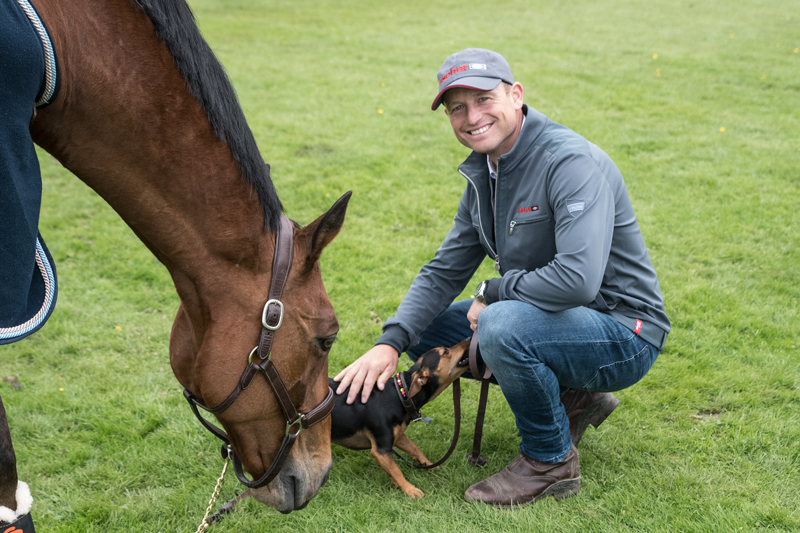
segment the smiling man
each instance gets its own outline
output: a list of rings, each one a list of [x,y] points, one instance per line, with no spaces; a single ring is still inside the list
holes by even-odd
[[[361,402],[366,402],[376,381],[380,390],[396,369],[398,354],[404,351],[414,360],[432,347],[452,345],[478,331],[482,357],[492,371],[514,414],[521,438],[519,455],[502,471],[466,489],[465,499],[499,506],[522,505],[551,495],[558,499],[578,493],[581,484],[577,445],[589,423],[598,427],[619,403],[612,393],[631,386],[644,377],[663,348],[670,327],[658,282],[619,170],[602,150],[571,130],[552,121],[523,103],[523,86],[514,79],[505,58],[486,49],[468,49],[449,56],[438,72],[439,89],[431,109],[443,105],[457,139],[473,151],[457,170],[467,181],[452,228],[434,257],[416,277],[394,316],[386,321],[376,345],[337,376],[339,395],[349,387],[348,404],[361,392]],[[486,255],[492,258],[500,276],[480,282],[474,298],[454,303]]]

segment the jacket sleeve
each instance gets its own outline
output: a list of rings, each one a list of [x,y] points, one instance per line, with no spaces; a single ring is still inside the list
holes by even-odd
[[[467,201],[469,193],[468,187],[463,195],[452,227],[432,260],[424,266],[416,277],[401,303],[395,316],[387,319],[383,326],[383,333],[375,344],[387,344],[402,352],[418,343],[420,335],[425,329],[463,290],[482,261],[486,254],[480,242],[478,234],[472,223]]]
[[[530,303],[544,310],[554,312],[584,305],[594,300],[600,289],[608,261],[614,228],[615,202],[611,188],[595,162],[589,155],[573,154],[556,161],[548,176],[548,196],[555,220],[556,256],[547,265],[534,271],[510,270],[505,273],[500,282],[499,295],[500,300],[518,300]]]

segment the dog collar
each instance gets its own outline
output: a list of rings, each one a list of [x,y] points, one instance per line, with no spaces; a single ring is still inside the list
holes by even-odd
[[[422,420],[421,412],[416,408],[412,400],[408,395],[409,388],[406,385],[402,372],[398,372],[393,377],[394,384],[402,403],[412,422]]]

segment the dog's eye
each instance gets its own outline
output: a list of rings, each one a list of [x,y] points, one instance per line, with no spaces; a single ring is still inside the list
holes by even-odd
[[[445,348],[444,355],[449,355],[450,351],[449,348]]]

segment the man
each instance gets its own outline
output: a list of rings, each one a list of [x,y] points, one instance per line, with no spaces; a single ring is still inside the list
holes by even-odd
[[[620,173],[608,155],[582,137],[523,104],[523,85],[514,81],[509,65],[500,54],[482,49],[468,49],[448,57],[438,72],[439,90],[431,109],[443,103],[458,141],[474,151],[458,169],[467,182],[453,226],[435,256],[416,277],[394,317],[387,320],[376,345],[337,376],[339,394],[349,386],[348,403],[360,392],[365,403],[376,380],[380,389],[396,369],[399,352],[406,351],[413,360],[432,346],[451,345],[478,331],[482,358],[492,371],[515,416],[521,438],[520,453],[504,470],[466,489],[465,499],[501,506],[525,504],[551,495],[558,499],[578,493],[581,484],[577,444],[589,422],[597,427],[619,403],[610,393],[631,386],[647,373],[664,345],[670,326],[657,280]],[[480,282],[474,299],[453,303],[488,253],[501,277]]]

